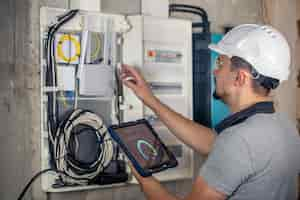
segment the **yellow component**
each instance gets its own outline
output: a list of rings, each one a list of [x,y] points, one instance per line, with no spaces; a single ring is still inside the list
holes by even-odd
[[[64,61],[69,63],[70,62],[74,62],[79,58],[81,50],[80,48],[80,44],[78,40],[70,34],[64,34],[59,38],[57,46],[57,53],[58,57]],[[63,47],[64,42],[67,42],[65,41],[73,43],[75,47],[75,55],[68,57],[64,54]]]
[[[99,53],[101,45],[101,41],[100,37],[97,33],[93,33],[92,35],[96,40],[96,47],[91,56],[91,59],[94,60],[98,57],[97,56]]]

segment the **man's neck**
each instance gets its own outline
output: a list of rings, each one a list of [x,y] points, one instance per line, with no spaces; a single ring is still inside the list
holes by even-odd
[[[232,114],[235,113],[239,112],[257,103],[262,102],[268,101],[272,101],[273,100],[269,97],[255,97],[251,98],[247,97],[249,98],[239,99],[237,97],[236,101],[234,101],[231,103],[229,103],[230,111],[231,109]]]

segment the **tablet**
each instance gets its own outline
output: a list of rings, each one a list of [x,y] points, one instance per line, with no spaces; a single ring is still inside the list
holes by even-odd
[[[123,123],[119,125],[113,125],[110,127],[108,129],[111,136],[119,145],[130,160],[137,171],[141,176],[145,177],[150,176],[154,173],[160,172],[169,168],[177,167],[178,163],[175,157],[172,152],[168,150],[168,149],[158,136],[147,120],[143,119],[138,121]]]

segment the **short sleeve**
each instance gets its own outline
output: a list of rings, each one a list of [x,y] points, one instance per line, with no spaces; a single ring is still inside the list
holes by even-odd
[[[230,196],[241,184],[245,182],[252,173],[253,172],[251,155],[249,149],[248,145],[242,137],[237,134],[229,134],[223,133],[217,137],[212,151],[209,155],[206,161],[200,170],[200,176],[205,180],[208,185],[216,190],[225,194],[225,195]]]

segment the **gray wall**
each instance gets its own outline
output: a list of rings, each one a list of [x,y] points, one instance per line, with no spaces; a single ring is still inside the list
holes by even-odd
[[[39,10],[41,6],[47,6],[64,8],[68,8],[68,0],[1,0],[0,3],[0,37],[0,123],[2,130],[0,136],[0,200],[10,200],[15,199],[25,184],[35,172],[40,171],[40,94],[39,61]],[[112,189],[99,190],[53,194],[46,194],[41,191],[40,183],[40,179],[38,179],[27,195],[27,199],[74,200],[80,199],[82,200],[111,199],[115,200],[144,199],[143,195],[138,186],[123,187]],[[224,17],[230,22],[234,12],[239,8],[239,13],[243,13],[243,17],[237,22],[251,22],[256,21],[259,17],[259,0],[251,1],[231,1],[227,0],[226,9],[223,9],[224,3],[219,4],[217,0],[209,1],[193,1],[184,1],[184,2],[201,5],[208,10],[213,26],[217,30],[220,25],[219,20],[224,24],[226,23],[217,13],[222,10]],[[191,187],[191,181],[179,181],[171,183],[165,184],[169,190],[178,194],[183,194],[189,191]]]
[[[223,32],[223,25],[236,25],[244,23],[255,23],[260,22],[262,18],[261,13],[261,0],[169,0],[170,3],[181,3],[194,5],[199,6],[203,8],[207,11],[209,17],[209,21],[211,21],[211,28],[213,32]]]
[[[222,32],[223,25],[235,25],[243,23],[253,23],[260,22],[262,18],[261,13],[261,0],[220,0],[169,0],[170,3],[176,3],[193,5],[202,7],[208,12],[209,20],[211,21],[211,25],[212,31],[217,32]],[[141,0],[102,0],[101,7],[104,12],[109,12],[129,14],[141,13]],[[191,17],[191,15],[180,13],[179,16],[182,17],[191,18],[197,20],[198,17]]]
[[[31,176],[31,170],[32,156],[39,152],[33,152],[31,147],[34,142],[32,139],[33,134],[38,127],[36,127],[36,109],[38,112],[39,106],[37,103],[39,89],[37,84],[39,79],[37,67],[37,54],[32,50],[35,45],[33,40],[32,27],[30,23],[31,14],[29,11],[30,3],[27,1],[3,0],[0,3],[0,21],[1,33],[0,60],[0,92],[0,106],[1,140],[0,147],[1,157],[0,171],[1,175],[0,188],[0,199],[15,199],[18,192],[27,179]]]

